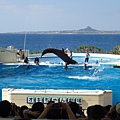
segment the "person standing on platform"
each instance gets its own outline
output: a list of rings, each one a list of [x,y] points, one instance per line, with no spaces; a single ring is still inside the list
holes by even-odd
[[[39,58],[37,56],[34,61],[35,64],[36,62],[36,65],[39,65]]]
[[[87,64],[89,59],[90,53],[89,55],[88,49],[87,51],[84,64],[84,70],[88,69],[87,68]]]
[[[29,61],[27,56],[24,60],[24,63],[27,63],[28,65]]]
[[[85,59],[85,64],[87,62],[88,64],[89,57],[90,55],[88,51],[87,51]]]
[[[21,48],[18,53],[17,51],[17,55],[19,55],[19,59],[22,60],[23,58],[23,53]]]
[[[70,51],[70,57],[72,60],[72,51]]]

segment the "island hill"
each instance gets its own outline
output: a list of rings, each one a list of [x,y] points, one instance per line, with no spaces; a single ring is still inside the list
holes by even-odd
[[[120,31],[106,31],[94,29],[89,26],[85,27],[87,28],[76,30],[67,30],[53,31],[28,31],[25,33],[29,34],[120,34]],[[26,32],[24,31],[22,32],[16,32],[19,33],[24,33]]]

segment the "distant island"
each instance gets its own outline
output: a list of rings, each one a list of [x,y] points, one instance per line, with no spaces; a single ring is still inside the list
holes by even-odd
[[[26,32],[28,34],[120,34],[120,31],[106,31],[98,30],[94,29],[89,26],[85,27],[87,28],[76,30],[67,30],[53,31],[30,31],[16,32],[13,33],[25,33]]]

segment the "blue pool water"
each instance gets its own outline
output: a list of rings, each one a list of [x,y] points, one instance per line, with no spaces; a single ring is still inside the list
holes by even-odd
[[[29,69],[25,70],[25,67],[27,66],[2,66],[0,69],[0,90],[2,90],[2,88],[10,87],[17,88],[21,88],[38,89],[42,88],[64,89],[108,89],[113,90],[113,104],[114,104],[119,101],[120,101],[120,96],[119,92],[120,88],[120,68],[114,68],[110,66],[106,66],[102,65],[104,66],[94,67],[93,68],[86,70],[84,70],[83,67],[73,66],[68,67],[68,68],[66,71],[63,66],[30,66]],[[56,57],[43,57],[45,58],[40,58],[40,61],[61,62],[63,62],[60,58]],[[106,62],[111,61],[115,61],[120,59],[114,58],[102,58],[102,60],[104,60]],[[84,57],[73,57],[73,59],[79,62],[83,62],[84,61]],[[101,59],[101,58],[91,57],[90,58],[89,62],[95,63],[95,62],[97,58],[99,62]],[[2,95],[0,93],[0,100]],[[32,58],[28,60],[33,60]]]

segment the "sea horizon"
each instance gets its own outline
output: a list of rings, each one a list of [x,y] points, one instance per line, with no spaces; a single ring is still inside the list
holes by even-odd
[[[0,33],[1,34],[120,34],[120,31],[118,30],[101,30],[93,29],[92,27],[88,26],[86,28],[75,30],[53,30],[39,31],[26,31],[12,32]]]

